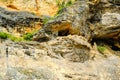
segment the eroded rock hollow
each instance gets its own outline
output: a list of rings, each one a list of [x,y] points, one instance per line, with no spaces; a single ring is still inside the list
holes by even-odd
[[[48,20],[45,24],[43,18],[34,14],[29,12],[13,11],[8,10],[0,7],[0,27],[2,32],[4,28],[8,30],[7,32],[12,33],[10,29],[15,30],[16,26],[21,34],[25,32],[25,27],[33,29],[36,25],[40,28],[33,36],[33,41],[14,42],[8,39],[9,40],[0,39],[0,80],[120,80],[120,0],[73,0],[72,5],[70,1],[70,5],[65,7],[59,11],[55,17],[51,19],[52,18],[48,16],[44,16],[51,20]],[[39,10],[39,5],[38,8]]]

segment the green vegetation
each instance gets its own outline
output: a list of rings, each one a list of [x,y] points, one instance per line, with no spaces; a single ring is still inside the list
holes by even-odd
[[[54,19],[54,17],[50,17],[52,18],[43,18],[43,24],[45,24],[50,20]]]
[[[104,52],[106,49],[106,47],[102,46],[97,46],[97,48],[100,53],[104,53]]]
[[[64,8],[68,6],[72,5],[73,1],[72,0],[68,0],[66,3],[66,1],[62,1],[62,3],[60,0],[56,0],[57,4],[59,9],[58,8],[58,13],[56,14],[59,14],[62,10]]]
[[[34,33],[35,32],[29,33],[24,34],[22,37],[16,37],[8,33],[4,32],[0,32],[0,38],[3,39],[9,39],[16,42],[23,41],[31,41]]]
[[[31,41],[34,33],[27,33],[23,35],[23,38],[28,41]]]
[[[0,32],[0,38],[5,39],[6,39],[11,35],[9,34],[4,32]]]
[[[9,39],[13,41],[22,41],[25,40],[21,37],[19,38],[12,35],[8,33],[4,32],[0,32],[0,38],[3,39]]]
[[[55,16],[50,18],[45,17],[47,18],[43,18],[43,24],[45,24],[49,21],[54,19],[55,17],[59,16],[59,15],[63,8],[64,8],[71,5],[73,2],[74,1],[70,0],[66,2],[67,1],[63,1],[61,2],[60,0],[56,0],[56,2],[58,6],[58,10],[57,14],[53,15]]]
[[[11,35],[8,39],[9,39],[16,42],[25,41],[25,39],[21,37],[16,37]]]

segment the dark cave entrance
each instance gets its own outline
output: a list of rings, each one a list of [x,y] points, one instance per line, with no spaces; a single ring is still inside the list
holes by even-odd
[[[117,41],[113,39],[92,39],[91,43],[93,46],[94,42],[98,45],[104,46],[105,45],[111,46],[110,47],[111,49],[115,51],[120,51],[120,48],[114,45],[116,44],[113,42]],[[119,41],[118,40],[118,42],[119,42]]]
[[[65,36],[69,35],[69,29],[65,29],[67,30],[62,30],[58,32],[58,36]]]

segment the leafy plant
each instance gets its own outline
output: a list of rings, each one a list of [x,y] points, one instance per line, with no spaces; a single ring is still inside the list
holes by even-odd
[[[3,39],[9,39],[16,42],[23,41],[31,41],[34,33],[35,32],[29,33],[24,34],[22,37],[16,37],[8,33],[2,32],[0,32],[0,38]]]
[[[56,0],[58,7],[58,13],[57,14],[61,12],[63,8],[64,8],[71,5],[73,2],[72,0],[66,1],[68,2],[63,1],[61,2],[60,0]]]
[[[24,38],[20,37],[19,38],[14,36],[9,37],[10,40],[17,42],[24,41]]]
[[[50,20],[55,19],[52,17],[50,18],[43,18],[43,24],[45,24]]]
[[[59,16],[59,14],[62,10],[64,8],[71,5],[73,3],[72,0],[66,1],[68,2],[63,1],[61,2],[60,0],[56,0],[58,6],[58,10],[57,14],[54,15],[54,17],[51,17],[47,18],[49,17],[44,17],[43,20],[43,24],[46,24],[49,20],[53,20],[55,17]]]
[[[0,32],[0,38],[5,39],[9,38],[10,34],[4,32]]]
[[[97,48],[100,53],[104,53],[104,52],[106,49],[106,47],[102,46],[97,46]]]
[[[31,41],[34,33],[25,33],[27,34],[23,35],[23,38],[26,40]]]

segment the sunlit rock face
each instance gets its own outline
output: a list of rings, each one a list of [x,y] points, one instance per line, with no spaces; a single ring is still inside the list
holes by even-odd
[[[3,9],[4,7],[6,11],[7,10],[10,12],[14,11],[18,11],[19,13],[19,11],[30,12],[32,14],[38,15],[37,17],[47,16],[51,17],[49,16],[53,16],[57,13],[58,9],[58,5],[56,0],[0,0],[0,5]],[[38,20],[34,22],[33,22],[34,21],[30,16],[31,20],[29,20],[27,22],[28,23],[27,28],[24,24],[23,26],[24,23],[20,23],[20,26],[16,26],[18,27],[16,28],[12,31],[9,31],[17,34],[14,35],[19,35],[19,37],[21,33],[19,32],[26,33],[27,33],[35,31],[41,28],[41,22],[42,21]],[[9,16],[3,15],[6,17],[7,17],[11,16],[9,17],[14,19],[14,20],[12,23],[11,21],[11,26],[14,26],[14,24],[12,24],[16,21],[17,22],[19,23],[19,21],[15,19],[19,17],[14,17],[18,15],[13,15],[7,14]],[[4,28],[0,30],[4,31],[7,32],[7,31],[9,32],[8,30],[13,30],[9,28],[9,29]],[[4,23],[0,23],[2,24],[7,23],[5,20]],[[31,21],[32,19],[33,21],[31,23]],[[21,14],[20,17],[21,15],[23,19],[23,17]],[[23,22],[22,19],[21,22]],[[26,21],[24,21],[25,23],[26,23]],[[23,28],[20,27],[22,26]],[[62,2],[61,0],[60,2]],[[2,17],[2,14],[1,15]],[[9,21],[10,23],[10,20]]]
[[[86,40],[85,38],[75,35],[77,36],[59,37],[51,41],[46,42],[42,43],[34,42],[22,42],[16,43],[9,41],[4,42],[0,43],[0,61],[1,59],[0,66],[0,79],[3,80],[7,79],[30,80],[38,79],[45,80],[57,80],[55,79],[64,80],[81,80],[79,79],[86,80],[86,79],[93,80],[111,80],[109,79],[115,80],[119,80],[120,78],[120,56],[113,54],[107,47],[106,50],[102,54],[98,52],[96,46],[92,47],[91,46]],[[8,55],[6,54],[6,50],[8,47]]]
[[[28,32],[33,31],[36,29],[39,29],[40,28],[42,23],[42,19],[38,16],[35,15],[35,14],[25,11],[20,11],[22,12],[17,11],[13,11],[6,9],[2,7],[0,7],[0,15],[1,13],[0,18],[0,24],[1,28],[0,31],[5,32],[13,33],[16,34],[14,33],[24,34]]]
[[[60,36],[65,36],[70,34],[72,35],[77,34],[75,35],[80,35],[86,38],[90,41],[93,38],[112,38],[117,36],[119,38],[120,29],[119,25],[120,21],[119,17],[120,11],[120,6],[110,2],[106,0],[107,1],[102,1],[98,0],[99,1],[95,4],[92,4],[86,1],[79,0],[81,1],[77,1],[70,6],[67,7],[60,11],[58,16],[51,20],[46,23],[38,32],[38,33],[35,34],[34,39],[34,40],[38,41],[42,38],[44,37],[45,38],[48,40],[52,39],[53,37]],[[93,0],[92,0],[93,2],[97,0]]]
[[[55,14],[58,7],[56,7],[57,3],[53,3],[57,0],[5,0],[7,1],[1,0],[5,2],[0,4],[3,5],[0,9],[0,31],[12,32],[14,34],[16,33],[10,30],[13,27],[18,27],[17,31],[18,29],[22,34],[27,30],[19,28],[23,27],[27,27],[27,29],[30,32],[36,28],[31,27],[33,24],[38,26],[39,30],[34,36],[36,41],[30,41],[14,42],[8,39],[6,40],[0,38],[0,80],[120,80],[120,11],[119,0],[90,0],[90,2],[86,2],[89,0],[78,0],[69,6],[68,6],[61,10],[57,16],[45,24],[41,21],[44,19],[40,17],[45,17],[49,18]],[[29,10],[31,12],[25,12]],[[43,27],[40,29],[41,25]],[[40,16],[37,15],[42,15]]]
[[[105,38],[115,38],[113,37],[119,38],[120,28],[119,29],[120,25],[120,14],[118,13],[111,13],[107,12],[104,14],[102,14],[102,16],[101,20],[100,25],[99,25],[101,29],[99,29],[97,35],[96,33],[96,37]],[[103,31],[102,33],[100,32]]]
[[[55,36],[53,35],[58,36],[65,36],[70,34],[73,35],[80,35],[88,39],[88,41],[91,37],[91,31],[88,25],[87,20],[88,19],[90,18],[89,13],[89,7],[86,1],[78,1],[74,3],[72,3],[74,4],[65,8],[60,12],[59,11],[59,15],[52,20],[48,21],[43,27],[43,28],[39,30],[39,32],[35,35],[34,39],[39,41],[39,39],[43,37],[43,36],[48,38],[48,37],[50,38]],[[45,33],[45,36],[44,34],[42,35],[40,34]]]
[[[1,0],[1,2],[5,2],[4,3],[9,9],[23,11],[21,10],[28,11],[38,14],[36,15],[45,15],[54,16],[56,13],[58,9],[57,6],[56,0],[8,0],[4,1],[6,0]]]
[[[111,3],[120,5],[120,0],[107,0]]]
[[[115,5],[115,4],[110,2],[111,3],[103,3],[96,5],[96,9],[99,9],[100,7],[100,10],[97,10],[97,11],[91,20],[91,21],[95,26],[94,34],[95,36],[93,37],[99,38],[97,37],[105,39],[103,38],[116,38],[117,39],[118,38],[119,40],[120,28],[120,6],[119,5]],[[115,2],[118,0],[113,0],[112,2],[114,1]],[[107,0],[108,2],[110,1],[108,0]],[[102,30],[102,34],[101,32]]]
[[[55,0],[0,0],[1,7],[2,6],[7,6],[7,8],[9,8],[11,10],[15,10],[24,11],[22,10],[32,12],[37,14],[38,15],[44,15],[53,16],[57,13],[58,9],[58,2],[64,2],[62,1],[67,2],[70,0],[57,0],[59,1]],[[70,1],[74,1],[76,0],[72,0]]]

